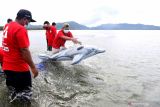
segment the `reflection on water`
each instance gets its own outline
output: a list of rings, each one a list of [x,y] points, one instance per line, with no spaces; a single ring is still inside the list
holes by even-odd
[[[80,106],[89,107],[149,107],[159,107],[160,103],[160,65],[159,57],[160,53],[160,31],[119,31],[98,31],[73,31],[73,34],[85,45],[91,45],[106,49],[105,53],[94,56],[83,61],[77,65],[70,65],[70,61],[58,62],[54,62],[50,61],[41,63],[45,66],[45,69],[40,71],[40,75],[35,79],[33,79],[33,91],[34,91],[32,104],[31,107],[62,107],[71,106],[76,107]],[[35,63],[37,64],[42,61],[36,56],[40,53],[46,51],[45,31],[29,31],[31,45],[30,49]],[[5,107],[16,106],[9,103],[8,102],[7,92],[4,79],[0,81],[0,105],[4,105],[2,106]],[[71,42],[67,42],[67,46],[73,45]],[[22,105],[28,107],[28,105]]]

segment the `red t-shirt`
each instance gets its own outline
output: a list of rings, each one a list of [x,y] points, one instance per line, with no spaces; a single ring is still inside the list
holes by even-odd
[[[48,41],[48,46],[52,46],[53,41],[57,33],[56,27],[52,26],[49,26],[51,27],[47,30],[46,31],[46,38]]]
[[[3,30],[6,28],[6,25],[7,27],[9,23],[8,23],[4,25]]]
[[[3,50],[1,46],[0,48],[0,63],[2,63],[3,59]]]
[[[71,32],[69,30],[69,32],[65,34],[64,32],[63,34],[63,30],[60,30],[57,35],[53,41],[52,47],[58,49],[62,46],[65,47],[65,44],[66,40],[62,39],[61,36],[73,37]]]
[[[11,23],[7,25],[4,29],[3,34],[3,39],[2,44],[4,52],[3,61],[3,70],[10,70],[18,72],[22,72],[29,71],[29,66],[25,61],[22,56],[21,52],[20,51],[21,48],[28,48],[30,43],[29,42],[28,34],[26,29],[25,27],[21,25],[16,22],[11,22]]]

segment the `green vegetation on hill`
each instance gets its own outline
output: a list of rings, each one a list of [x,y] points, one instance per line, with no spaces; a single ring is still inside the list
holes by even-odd
[[[130,24],[126,23],[116,24],[104,24],[94,27],[88,27],[86,26],[73,21],[70,21],[66,23],[69,23],[71,31],[72,30],[160,30],[160,26],[149,25],[139,24]],[[29,30],[43,30],[43,25],[33,25],[29,24],[27,28]],[[57,23],[56,27],[57,27],[58,30],[62,28],[63,27],[63,23]],[[3,28],[3,26],[0,26],[0,30],[4,29]]]
[[[0,26],[0,30],[3,30],[3,26]]]
[[[69,23],[71,31],[72,30],[160,30],[160,26],[149,25],[139,24],[130,24],[126,23],[114,24],[104,24],[94,27],[88,27],[86,26],[73,21],[70,21],[66,23]],[[39,30],[43,29],[42,26],[43,25],[38,25],[32,26],[32,25],[27,29],[33,29],[33,30],[37,29]],[[64,23],[57,23],[56,27],[57,27],[58,30],[62,28],[63,24]]]
[[[73,21],[70,21],[66,23],[69,23],[71,31],[72,30],[89,30],[90,28],[86,26]],[[57,23],[56,27],[57,25],[57,29],[61,29],[63,25],[63,23]]]
[[[120,24],[103,24],[99,26],[94,27],[90,28],[93,30],[160,30],[160,26],[149,25],[139,24],[134,24],[122,23]]]

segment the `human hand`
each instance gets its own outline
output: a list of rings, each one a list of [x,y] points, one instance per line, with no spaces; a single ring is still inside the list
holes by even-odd
[[[33,72],[33,76],[35,79],[38,75],[38,71],[37,68],[31,68],[32,74]]]
[[[72,38],[72,42],[76,44],[80,44],[81,46],[81,42],[76,39],[78,38]]]

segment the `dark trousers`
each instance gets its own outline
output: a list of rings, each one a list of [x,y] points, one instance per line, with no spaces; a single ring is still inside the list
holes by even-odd
[[[8,70],[4,70],[4,72],[6,76],[6,83],[7,87],[14,87],[16,92],[23,92],[25,90],[31,90],[32,85],[31,76],[31,75],[29,71],[25,72],[17,72]]]
[[[47,42],[47,51],[52,51],[52,46],[49,46],[48,43],[48,39],[46,40]]]

